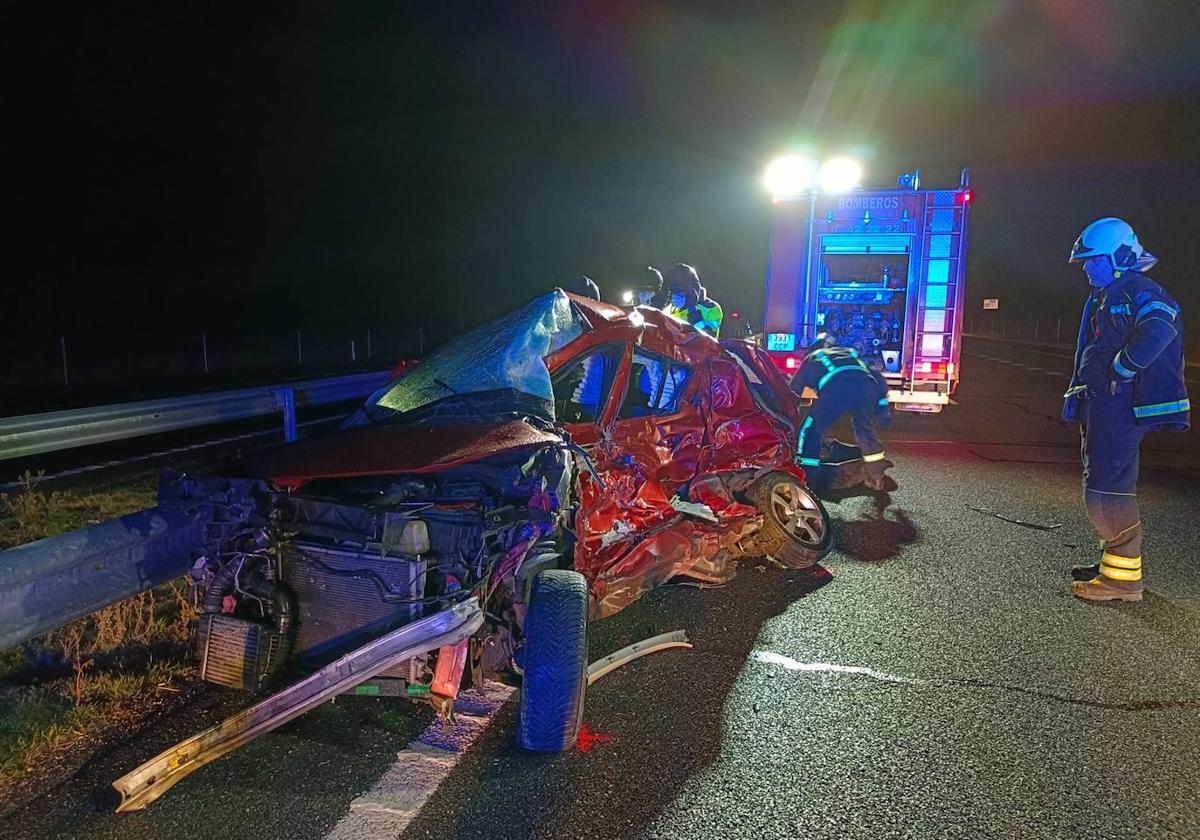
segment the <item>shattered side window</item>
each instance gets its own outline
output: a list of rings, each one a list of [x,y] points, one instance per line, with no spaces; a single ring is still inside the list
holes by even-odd
[[[685,365],[638,349],[633,355],[630,371],[629,385],[618,416],[623,419],[670,414],[678,411],[678,403],[691,373]]]
[[[786,413],[779,402],[779,395],[771,385],[763,380],[762,376],[738,353],[726,348],[725,355],[736,363],[750,386],[751,393],[759,405],[779,417],[786,417]]]
[[[541,399],[548,405],[554,398],[545,358],[583,334],[589,326],[564,292],[556,290],[535,299],[520,309],[468,332],[431,352],[405,376],[371,397],[370,404],[397,412],[408,412],[451,396],[489,391],[512,390]]]
[[[569,424],[597,422],[602,414],[620,356],[620,345],[605,345],[569,362],[557,371],[553,378],[555,417],[560,422]]]

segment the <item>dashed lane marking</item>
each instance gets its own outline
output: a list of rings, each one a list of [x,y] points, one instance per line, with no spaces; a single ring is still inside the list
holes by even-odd
[[[1066,371],[1048,371],[1042,368],[1031,366],[1021,362],[971,351],[964,351],[964,355],[1026,369],[1031,371],[1059,377],[1067,375]],[[1049,353],[1040,353],[1038,354],[1065,361],[1072,361],[1072,357]],[[1200,387],[1200,381],[1185,378],[1185,383],[1191,386]]]
[[[395,840],[406,828],[467,751],[485,731],[496,713],[516,693],[514,688],[490,681],[481,690],[464,692],[455,703],[455,721],[449,724],[435,721],[415,740],[398,754],[396,761],[368,791],[351,802],[349,811],[324,839],[333,840]]]
[[[963,351],[966,355],[1012,366],[1024,369],[1029,371],[1057,377],[1061,377],[1067,374],[1061,371],[1050,371],[1043,368],[1026,364],[1022,362],[1018,362],[1008,359],[982,354],[972,351]],[[1054,358],[1064,358],[1056,356]]]

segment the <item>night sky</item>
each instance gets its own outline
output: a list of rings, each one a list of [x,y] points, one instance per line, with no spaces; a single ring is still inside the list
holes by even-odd
[[[5,330],[59,333],[276,329],[323,324],[334,330],[419,322],[439,339],[586,272],[613,298],[646,263],[693,262],[715,298],[756,320],[761,306],[770,204],[759,179],[770,157],[798,146],[826,156],[848,150],[864,157],[867,185],[891,186],[898,172],[921,168],[925,185],[952,187],[969,164],[976,194],[971,235],[970,300],[998,295],[1004,309],[1075,318],[1084,292],[1082,273],[1065,263],[1072,242],[1086,222],[1109,213],[1126,217],[1161,261],[1153,275],[1198,313],[1200,5],[1182,1],[791,2],[775,4],[609,3],[341,3],[263,10],[259,4],[50,5],[4,26],[11,42],[3,139],[10,221],[5,264]]]

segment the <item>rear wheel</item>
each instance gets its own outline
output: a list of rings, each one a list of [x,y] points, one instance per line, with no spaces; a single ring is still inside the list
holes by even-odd
[[[827,513],[819,500],[791,474],[780,471],[768,473],[753,484],[747,492],[747,497],[763,514],[764,524],[754,539],[754,548],[791,568],[807,568],[819,562],[832,548],[832,534]]]
[[[537,574],[533,580],[524,628],[525,639],[521,657],[524,673],[519,702],[517,741],[525,749],[546,752],[557,752],[570,749],[576,742],[581,724],[587,683],[587,655],[588,589],[586,581],[579,573],[567,570],[546,570]]]

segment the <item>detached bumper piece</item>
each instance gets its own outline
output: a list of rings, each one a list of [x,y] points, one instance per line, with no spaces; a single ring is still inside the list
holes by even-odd
[[[470,599],[380,637],[345,655],[303,680],[165,751],[113,783],[121,798],[117,812],[142,810],[187,775],[258,736],[271,731],[341,693],[408,659],[446,645],[455,645],[474,634],[482,625],[484,617],[478,599]]]

